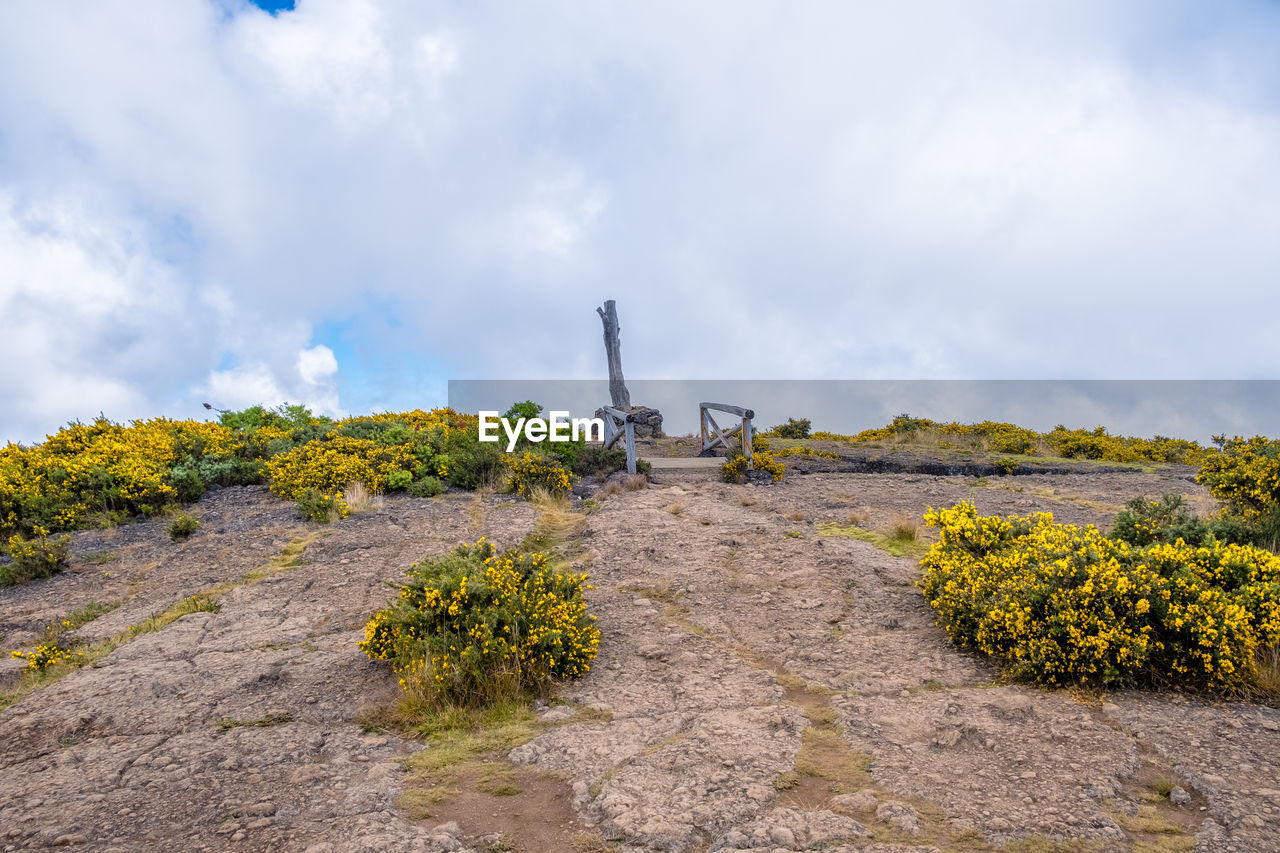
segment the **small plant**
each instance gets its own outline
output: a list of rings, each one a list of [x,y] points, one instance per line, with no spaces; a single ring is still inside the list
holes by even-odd
[[[199,520],[195,517],[186,513],[182,513],[173,520],[167,528],[168,534],[171,540],[176,541],[184,540],[196,531],[200,526]]]
[[[64,648],[55,643],[42,643],[29,653],[25,653],[16,650],[11,652],[12,658],[23,659],[27,661],[27,670],[36,673],[41,673],[57,664],[68,663],[79,666],[79,659],[84,657],[82,652]]]
[[[526,452],[513,463],[506,483],[510,490],[529,500],[536,491],[541,490],[553,495],[563,495],[571,489],[570,475],[558,459],[530,452]]]
[[[297,500],[296,504],[300,514],[303,519],[326,525],[336,518],[345,518],[349,515],[349,511],[341,494],[327,494],[308,488],[303,491]]]
[[[0,586],[24,583],[32,580],[51,576],[67,565],[70,537],[66,535],[51,538],[43,528],[36,528],[36,537],[28,539],[16,534],[8,539],[8,552],[13,562],[0,566]]]
[[[445,485],[436,477],[427,475],[410,483],[408,487],[408,492],[415,497],[424,498],[435,497],[445,492]]]
[[[1020,467],[1019,463],[1015,460],[1005,457],[999,457],[992,462],[999,471],[1001,475],[1010,475],[1018,471]]]

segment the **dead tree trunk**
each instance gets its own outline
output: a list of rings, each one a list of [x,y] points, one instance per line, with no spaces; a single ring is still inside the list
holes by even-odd
[[[629,394],[624,381],[621,362],[619,336],[619,326],[615,302],[614,300],[607,300],[604,304],[604,308],[596,308],[603,322],[605,347],[608,365],[611,402],[614,408],[626,411],[631,409]]]

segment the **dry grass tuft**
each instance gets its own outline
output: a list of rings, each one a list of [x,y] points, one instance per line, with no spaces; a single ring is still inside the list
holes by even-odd
[[[901,515],[896,515],[892,521],[888,535],[891,540],[903,543],[908,543],[917,541],[919,533],[919,524],[914,519]]]
[[[353,514],[367,511],[382,506],[382,497],[376,497],[370,494],[364,484],[358,481],[353,481],[344,488],[343,499]]]

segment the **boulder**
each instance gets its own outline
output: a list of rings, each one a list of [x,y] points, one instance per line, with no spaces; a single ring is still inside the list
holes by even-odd
[[[635,434],[638,439],[648,439],[659,438],[664,435],[662,429],[663,417],[660,411],[649,407],[641,406],[635,406],[624,410],[629,412],[633,417],[635,428]],[[605,418],[604,409],[598,409],[594,415],[598,418]]]

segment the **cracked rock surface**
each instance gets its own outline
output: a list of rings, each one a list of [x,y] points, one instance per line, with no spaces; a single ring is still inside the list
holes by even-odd
[[[595,587],[587,595],[604,637],[588,676],[562,686],[538,736],[509,752],[508,761],[557,779],[586,844],[565,850],[914,851],[993,848],[1014,841],[1083,843],[1094,849],[1280,850],[1280,711],[1144,692],[1112,694],[1102,703],[1003,683],[987,664],[950,646],[916,588],[918,565],[846,536],[821,535],[817,524],[858,518],[872,529],[971,497],[985,514],[1052,510],[1061,520],[1107,526],[1114,511],[1132,496],[1180,492],[1202,505],[1206,497],[1183,474],[1095,473],[976,479],[912,474],[811,474],[767,486],[732,486],[710,481],[704,470],[658,472],[647,489],[596,496],[569,556]],[[323,529],[297,521],[291,506],[253,488],[220,490],[193,507],[202,528],[185,543],[170,543],[161,521],[75,534],[73,569],[53,578],[0,591],[0,631],[7,649],[32,643],[46,625],[91,601],[123,603],[76,633],[90,642],[109,639],[187,596],[222,583],[219,613],[197,612],[122,645],[93,664],[32,693],[0,715],[0,849],[185,850],[530,850],[518,836],[497,838],[484,807],[447,824],[411,820],[396,799],[411,782],[402,765],[423,743],[360,726],[362,711],[395,698],[394,678],[357,649],[366,619],[392,595],[388,587],[416,559],[486,535],[501,546],[517,545],[536,523],[535,507],[500,496],[447,495],[435,500],[398,499]],[[291,542],[309,543],[294,563],[254,576]],[[1162,801],[1153,791],[1157,777],[1173,784]],[[12,683],[22,661],[0,673]]]

